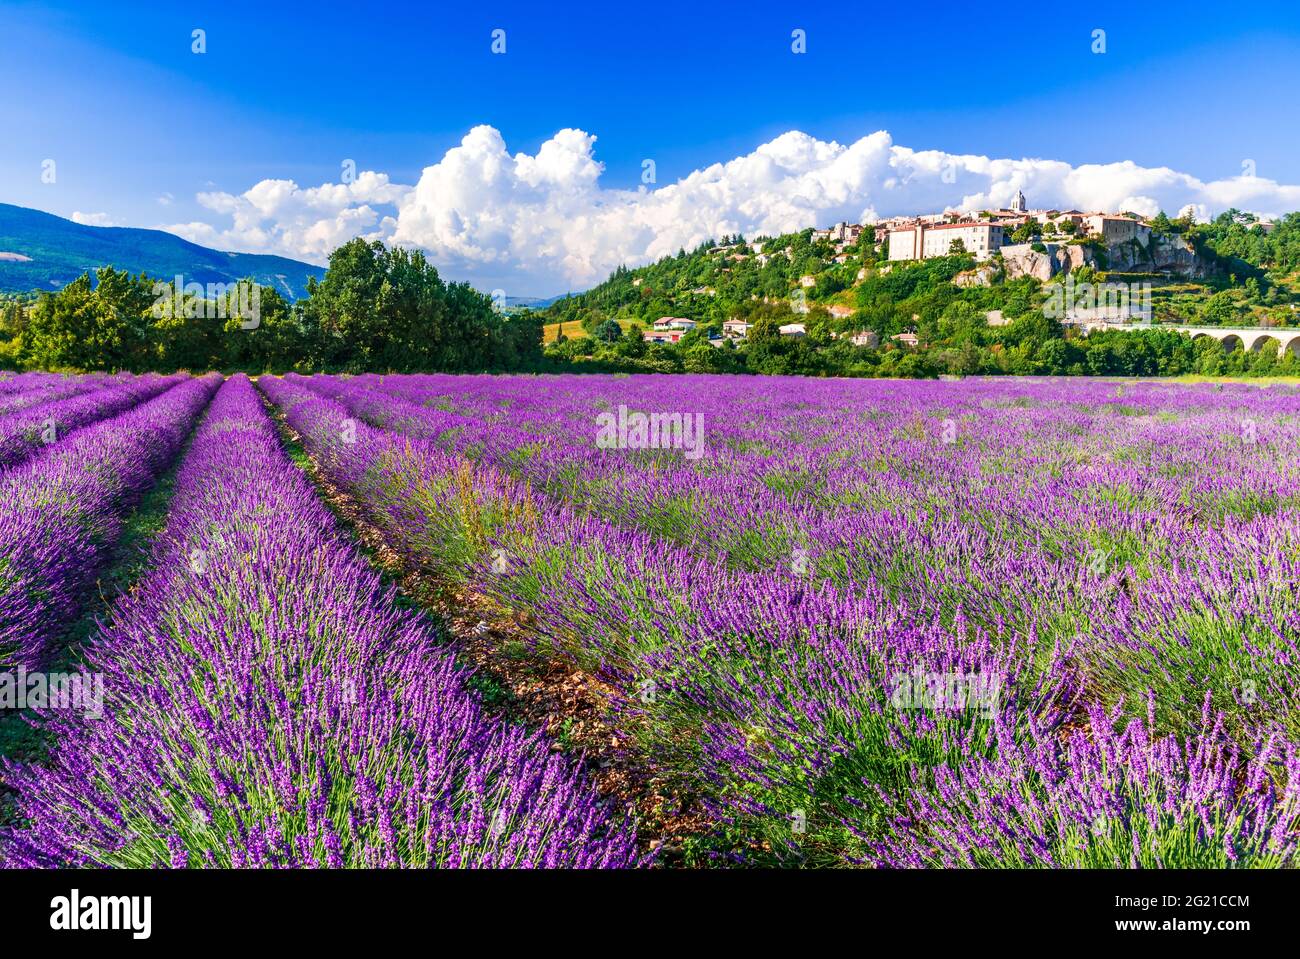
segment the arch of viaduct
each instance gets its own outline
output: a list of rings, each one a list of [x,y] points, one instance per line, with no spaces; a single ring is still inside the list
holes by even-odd
[[[1269,341],[1276,342],[1279,358],[1289,350],[1300,357],[1300,329],[1203,327],[1162,325],[1157,328],[1186,333],[1194,339],[1207,336],[1222,343],[1226,350],[1243,349],[1258,352],[1265,348]],[[1133,328],[1133,325],[1111,324],[1092,324],[1092,328]]]
[[[1191,326],[1166,327],[1186,333],[1195,339],[1206,335],[1222,343],[1229,351],[1239,347],[1256,352],[1263,350],[1270,340],[1276,342],[1279,356],[1284,356],[1289,349],[1300,357],[1300,329],[1199,327]]]

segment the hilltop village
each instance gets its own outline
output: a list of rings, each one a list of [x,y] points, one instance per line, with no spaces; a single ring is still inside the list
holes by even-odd
[[[842,223],[809,232],[809,243],[830,248],[829,263],[840,267],[862,256],[865,247],[873,246],[880,271],[886,273],[896,264],[950,257],[969,257],[978,264],[996,259],[1008,277],[1032,276],[1043,281],[1082,265],[1096,266],[1088,251],[1104,250],[1111,258],[1129,248],[1137,254],[1130,259],[1139,263],[1144,254],[1153,259],[1161,246],[1168,246],[1188,262],[1172,264],[1176,273],[1195,272],[1195,253],[1184,243],[1152,242],[1152,224],[1137,214],[1126,212],[1092,212],[1029,207],[1023,192],[1018,192],[1009,207],[967,214],[954,211],[895,217],[869,224]],[[761,269],[777,258],[794,259],[793,245],[778,247],[769,241],[723,243],[709,247],[706,253],[732,265],[722,269],[726,274],[751,258]],[[676,344],[701,325],[699,319],[666,315],[658,317],[640,334],[646,343]],[[740,316],[728,317],[707,341],[714,346],[745,339],[753,324]],[[817,288],[820,277],[812,273],[799,275],[790,298],[790,312],[801,315],[810,312],[809,292]],[[880,338],[870,331],[850,331],[847,336],[852,345],[878,347]],[[778,326],[781,336],[807,336],[807,324],[796,320]],[[839,302],[825,306],[830,318],[844,320],[855,314],[854,308]],[[1090,305],[1061,317],[1067,321],[1094,319],[1098,307]],[[915,332],[903,331],[890,337],[899,344],[915,347],[919,342]],[[957,282],[984,283],[991,273],[977,269]],[[998,311],[989,311],[986,320],[995,327],[1007,321]],[[692,290],[692,294],[714,296],[716,289],[705,285]],[[1190,207],[1180,211],[1180,217],[1192,221],[1197,211]],[[865,280],[870,269],[864,265],[855,276],[857,283]],[[1275,226],[1271,221],[1257,221],[1258,228],[1266,232]],[[1154,262],[1150,265],[1170,273],[1170,262]],[[644,282],[639,276],[632,281],[637,288]],[[1106,315],[1118,319],[1114,309]]]
[[[843,222],[775,237],[728,236],[637,269],[621,268],[594,290],[559,300],[544,311],[548,358],[620,369],[755,370],[755,362],[788,370],[791,364],[769,361],[770,354],[832,361],[810,367],[850,375],[892,375],[895,368],[913,372],[1096,372],[1114,366],[1108,360],[1088,368],[1081,355],[1107,338],[1094,335],[1102,327],[1286,327],[1295,324],[1296,214],[1276,221],[1233,210],[1208,223],[1190,206],[1175,216],[1035,207],[1019,192],[1005,208],[915,214],[866,223]],[[1219,361],[1198,346],[1177,365],[1213,369]],[[1295,362],[1280,344],[1274,360]],[[1032,358],[1049,342],[1043,361]]]

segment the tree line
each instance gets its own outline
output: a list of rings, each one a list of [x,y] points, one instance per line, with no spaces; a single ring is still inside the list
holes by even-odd
[[[446,283],[422,253],[355,239],[333,251],[324,280],[309,279],[307,297],[292,303],[272,287],[239,284],[174,288],[174,283],[104,267],[53,292],[41,292],[33,302],[12,298],[0,305],[0,365],[15,369],[165,371],[183,369],[261,372],[464,371],[534,370],[542,366],[540,320],[527,313],[512,315],[494,308],[493,300],[464,283]]]

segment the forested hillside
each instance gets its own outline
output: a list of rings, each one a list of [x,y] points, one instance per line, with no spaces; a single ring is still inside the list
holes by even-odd
[[[1290,214],[1267,231],[1249,215],[1230,210],[1206,225],[1159,216],[1151,222],[1154,233],[1180,234],[1211,268],[1205,278],[1108,273],[1084,266],[1070,275],[1076,283],[1150,282],[1155,328],[1084,333],[1043,314],[1049,286],[1031,277],[1008,278],[998,255],[982,265],[964,253],[918,262],[888,262],[887,243],[878,244],[868,228],[855,245],[841,250],[809,231],[772,238],[725,237],[638,269],[619,268],[608,280],[584,294],[559,301],[543,312],[556,341],[546,347],[548,357],[594,368],[833,375],[926,376],[945,374],[1207,375],[1300,373],[1297,357],[1266,349],[1250,355],[1160,329],[1160,324],[1287,327],[1296,325],[1296,272],[1300,267],[1300,214]],[[692,320],[698,325],[674,344],[645,343],[640,333],[661,316]],[[746,338],[721,338],[726,320],[753,322]],[[781,335],[780,327],[799,323],[802,335]],[[1079,237],[1072,243],[1096,243],[1096,238]],[[1033,241],[1032,230],[1017,240]]]
[[[322,278],[323,268],[279,256],[222,252],[204,247],[160,230],[88,226],[43,212],[0,203],[0,293],[24,293],[35,290],[56,291],[86,273],[108,266],[129,273],[145,273],[168,280],[183,275],[188,283],[227,283],[249,278],[291,300],[305,295],[308,278]]]

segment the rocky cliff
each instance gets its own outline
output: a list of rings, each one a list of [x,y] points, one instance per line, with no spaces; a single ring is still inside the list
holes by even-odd
[[[1086,265],[1102,271],[1137,273],[1156,273],[1188,279],[1202,279],[1214,271],[1213,264],[1197,253],[1181,235],[1149,234],[1134,240],[1109,246],[1100,256],[1093,246],[1047,243],[1044,251],[1035,251],[1030,244],[1007,245],[1001,248],[1007,279],[1031,275],[1041,281],[1047,281],[1056,275]]]

